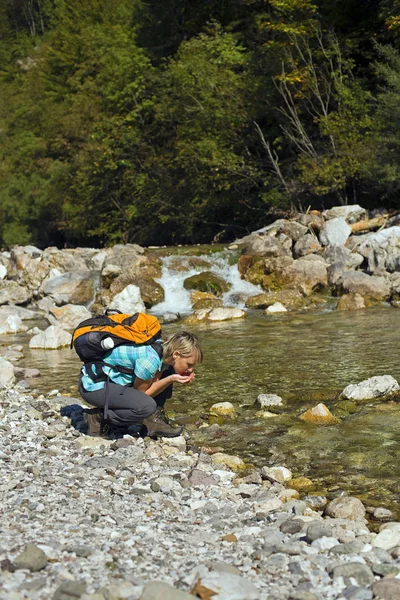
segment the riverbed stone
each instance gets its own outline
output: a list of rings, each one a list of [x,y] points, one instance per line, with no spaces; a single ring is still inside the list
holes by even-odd
[[[344,497],[339,497],[331,501],[325,509],[325,514],[330,517],[340,519],[355,520],[353,521],[364,520],[366,512],[365,508],[361,501],[357,498],[349,496],[342,496]]]
[[[376,537],[372,541],[372,545],[375,547],[384,549],[389,551],[396,547],[400,545],[400,531],[395,529],[386,529],[379,532]]]
[[[108,309],[113,310],[118,310],[122,313],[127,314],[133,314],[137,312],[145,312],[145,306],[141,296],[139,287],[133,284],[127,286],[119,293],[114,296],[109,304]]]
[[[277,302],[282,303],[286,308],[291,309],[301,308],[309,302],[300,291],[296,289],[288,289],[286,290],[272,291],[252,296],[247,299],[245,304],[247,308],[265,309]]]
[[[285,406],[281,397],[275,394],[260,394],[257,398],[255,404],[261,408],[269,408],[273,407],[275,408],[280,407],[278,408]]]
[[[211,458],[212,465],[223,465],[234,471],[242,470],[245,466],[245,463],[239,457],[220,452],[214,453]]]
[[[142,595],[140,596],[140,600],[193,600],[193,595],[177,589],[168,584],[161,581],[153,581],[146,584],[143,591]]]
[[[293,254],[295,258],[298,258],[321,251],[322,247],[318,239],[315,235],[309,233],[299,238],[295,244],[293,250]]]
[[[61,307],[53,307],[50,309],[50,313],[54,318],[52,324],[56,325],[57,324],[61,326],[66,329],[75,329],[80,322],[87,319],[91,318],[92,314],[85,306],[81,306],[72,304],[68,304]]]
[[[350,384],[344,389],[341,395],[345,399],[358,401],[373,400],[373,399],[388,396],[399,391],[400,387],[397,381],[391,375],[387,375],[383,376],[375,376],[363,381],[358,384]]]
[[[14,367],[12,363],[0,356],[0,388],[3,386],[10,386],[15,382],[15,378]]]
[[[265,313],[268,314],[282,313],[287,312],[287,308],[282,304],[279,302],[277,302],[272,305],[270,305],[266,310],[265,308]]]
[[[283,466],[270,467],[264,466],[261,469],[261,475],[262,479],[271,481],[272,482],[277,482],[283,484],[288,481],[292,478],[292,472],[287,468]]]
[[[220,571],[211,571],[199,579],[191,593],[206,598],[205,593],[216,600],[259,600],[260,594],[257,588],[252,583],[241,576],[232,573]]]
[[[384,578],[372,584],[372,589],[374,596],[377,600],[398,600],[400,597],[400,579],[395,578],[391,577],[384,577]]]
[[[366,586],[371,585],[374,581],[374,576],[371,569],[367,565],[357,562],[351,562],[349,563],[333,566],[330,571],[331,576],[335,579],[339,577],[343,578],[344,582],[347,584],[351,584],[351,579],[355,579],[360,586]]]
[[[210,310],[207,315],[207,319],[210,321],[223,321],[241,318],[245,317],[247,313],[243,309],[226,307],[219,308],[215,308]]]
[[[0,315],[0,334],[13,334],[17,333],[26,332],[28,329],[23,323],[21,318],[17,315],[10,315],[3,319],[2,319]]]
[[[231,288],[231,285],[229,284],[223,279],[211,271],[205,271],[201,273],[194,275],[184,280],[184,288],[190,290],[194,290],[211,293],[218,297],[220,297]]]
[[[94,299],[96,288],[97,276],[96,272],[87,271],[73,271],[52,275],[44,281],[41,287],[41,293],[51,297],[57,305],[70,304],[85,305],[89,303]]]
[[[80,600],[85,593],[86,595],[86,587],[84,583],[72,580],[62,583],[56,590],[51,600]]]
[[[325,521],[316,521],[309,524],[306,531],[306,538],[307,542],[311,544],[313,542],[318,539],[323,537],[330,538],[332,537],[332,525]]]
[[[299,418],[304,421],[309,423],[323,425],[327,425],[334,424],[338,423],[338,419],[332,415],[330,411],[323,403],[319,403],[319,404],[303,413]]]
[[[32,297],[32,293],[27,289],[19,284],[15,281],[3,280],[0,287],[0,305],[7,304],[14,304],[18,305],[22,304],[26,304],[30,301]]]
[[[233,417],[237,415],[236,410],[233,404],[229,402],[221,402],[212,405],[209,410],[210,414],[217,415]]]
[[[341,276],[337,283],[337,287],[339,291],[342,290],[346,293],[357,293],[364,297],[367,297],[377,301],[388,299],[391,293],[389,281],[384,277],[373,276],[357,271],[347,271]]]
[[[50,326],[39,334],[32,337],[29,343],[29,347],[33,349],[37,348],[48,349],[54,349],[69,346],[71,342],[71,334],[63,329],[59,326],[52,325]]]
[[[47,566],[48,561],[45,553],[39,547],[31,543],[27,544],[22,553],[21,553],[14,559],[13,564],[16,569],[26,569],[35,572],[39,571],[43,569]]]
[[[341,297],[338,302],[336,309],[340,311],[357,310],[366,308],[365,300],[360,294],[356,293],[352,293],[350,294],[346,294]]]

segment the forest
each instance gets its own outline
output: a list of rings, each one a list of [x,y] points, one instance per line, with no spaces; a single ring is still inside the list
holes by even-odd
[[[279,215],[343,204],[360,204],[367,208],[397,209],[400,205],[400,0],[86,0],[0,0],[0,247],[7,249],[16,244],[65,247],[133,243],[151,245],[226,242],[269,223]]]

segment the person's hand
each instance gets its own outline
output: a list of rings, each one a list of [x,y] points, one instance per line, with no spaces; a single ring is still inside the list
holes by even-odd
[[[174,374],[170,376],[171,378],[171,382],[174,383],[186,384],[189,383],[194,380],[195,376],[195,372],[193,372],[186,375],[187,374]]]

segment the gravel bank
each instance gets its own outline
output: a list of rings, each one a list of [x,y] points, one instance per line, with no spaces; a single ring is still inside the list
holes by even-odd
[[[290,600],[400,598],[400,523],[384,523],[380,534],[370,532],[365,521],[365,509],[357,499],[347,497],[337,499],[325,509],[323,499],[297,500],[288,480],[285,487],[279,481],[279,471],[241,469],[241,463],[225,455],[189,450],[183,437],[155,442],[127,437],[113,441],[90,438],[71,428],[69,419],[60,417],[60,406],[76,401],[62,396],[35,399],[15,388],[0,390],[0,489],[2,504],[0,562],[0,600],[36,599],[131,600],[189,600],[194,597],[217,600]],[[282,469],[282,478],[288,479],[287,469]]]

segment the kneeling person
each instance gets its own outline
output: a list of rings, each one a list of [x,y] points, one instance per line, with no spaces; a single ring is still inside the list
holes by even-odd
[[[115,347],[105,355],[104,360],[107,364],[100,367],[107,377],[107,381],[94,381],[84,366],[79,384],[79,391],[83,399],[95,408],[87,413],[88,427],[88,434],[94,436],[101,435],[103,424],[107,422],[116,427],[134,435],[144,433],[152,437],[174,437],[181,434],[182,427],[171,425],[165,418],[162,410],[167,399],[171,397],[173,383],[187,384],[195,379],[194,366],[203,361],[203,351],[196,335],[186,332],[179,332],[170,337],[163,345],[163,355],[161,359],[154,347],[148,345],[136,346],[126,344]],[[127,372],[120,372],[119,367],[124,368]],[[146,429],[143,433],[144,425]]]

